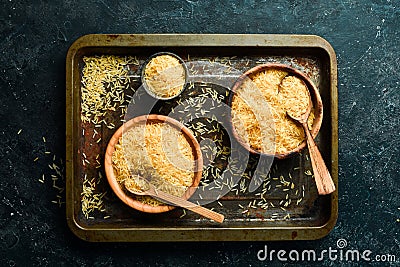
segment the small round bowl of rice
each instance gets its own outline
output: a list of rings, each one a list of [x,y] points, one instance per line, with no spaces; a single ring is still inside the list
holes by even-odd
[[[232,88],[232,92],[228,100],[230,108],[230,122],[232,134],[238,142],[252,154],[267,155],[282,159],[295,155],[306,147],[306,137],[302,126],[290,118],[286,113],[289,112],[298,114],[306,111],[309,101],[307,89],[311,97],[312,107],[307,123],[313,138],[317,136],[322,123],[323,113],[322,99],[317,88],[310,78],[301,71],[285,64],[275,63],[266,63],[252,68],[239,77]]]
[[[132,194],[125,187],[125,182],[138,176],[147,180],[159,190],[186,199],[193,195],[201,180],[203,164],[202,155],[199,144],[191,131],[181,123],[167,116],[152,114],[133,118],[122,125],[111,138],[107,147],[105,155],[105,172],[110,186],[119,199],[129,206],[140,211],[150,213],[157,213],[166,212],[175,208],[149,196]]]
[[[188,80],[189,73],[184,60],[174,53],[166,52],[160,52],[150,56],[142,66],[141,79],[142,84],[147,93],[153,97],[160,100],[170,100],[180,95],[185,88]]]

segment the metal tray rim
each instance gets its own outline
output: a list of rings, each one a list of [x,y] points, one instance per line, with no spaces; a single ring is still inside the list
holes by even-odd
[[[135,228],[113,229],[91,229],[80,226],[74,217],[73,180],[74,166],[73,162],[74,140],[74,125],[78,122],[73,118],[77,108],[74,104],[74,96],[79,85],[74,84],[74,78],[77,74],[74,66],[78,52],[82,49],[88,47],[119,47],[144,46],[168,46],[205,46],[203,41],[207,40],[207,46],[232,46],[283,47],[292,48],[296,47],[319,48],[324,50],[329,56],[330,76],[331,119],[332,131],[331,136],[332,140],[331,147],[331,174],[337,189],[338,187],[338,120],[337,97],[337,60],[333,47],[322,37],[315,35],[258,34],[111,34],[89,34],[78,38],[69,48],[66,58],[66,198],[67,202],[66,209],[66,217],[69,228],[79,238],[87,241],[100,242],[131,241],[141,242],[158,241],[255,241],[278,240],[310,240],[323,238],[333,230],[338,217],[338,189],[330,197],[331,207],[331,218],[323,225],[312,227],[271,227],[249,228],[244,227],[234,228],[151,228],[141,229]],[[148,234],[139,234],[144,232]]]

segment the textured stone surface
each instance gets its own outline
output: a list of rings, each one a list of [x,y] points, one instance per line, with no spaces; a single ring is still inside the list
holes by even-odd
[[[336,246],[337,239],[344,238],[348,243],[347,248],[363,250],[370,249],[374,254],[395,254],[400,261],[399,211],[400,201],[399,166],[400,118],[400,49],[400,3],[394,0],[376,1],[282,1],[243,0],[239,1],[100,1],[27,1],[5,0],[0,2],[0,154],[1,158],[0,179],[0,265],[78,266],[148,265],[157,263],[161,266],[223,264],[242,266],[267,264],[257,260],[257,252],[267,244],[269,249],[312,249],[321,250]],[[339,76],[339,217],[337,225],[331,234],[322,240],[302,242],[191,243],[165,244],[93,244],[78,240],[68,229],[65,218],[65,204],[60,208],[50,201],[57,200],[58,191],[53,188],[49,177],[43,184],[38,181],[43,173],[49,173],[48,164],[52,162],[52,157],[65,158],[65,58],[69,45],[80,36],[89,33],[260,33],[317,34],[328,40],[337,52]],[[328,266],[338,262],[326,260],[322,264]]]

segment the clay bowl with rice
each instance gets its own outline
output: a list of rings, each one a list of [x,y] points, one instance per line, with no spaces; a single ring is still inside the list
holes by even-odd
[[[230,123],[232,134],[238,142],[252,154],[273,156],[279,159],[287,158],[301,152],[306,146],[306,136],[301,125],[289,118],[286,112],[305,112],[309,102],[308,90],[312,103],[312,108],[307,123],[313,138],[317,136],[322,123],[323,113],[323,106],[321,97],[317,88],[310,78],[299,70],[285,64],[273,63],[267,63],[252,68],[239,77],[232,88],[232,92],[227,102],[230,107]]]
[[[125,181],[137,175],[147,180],[162,191],[188,200],[193,194],[198,186],[202,175],[203,160],[199,144],[190,130],[178,121],[166,116],[151,114],[137,117],[128,121],[117,130],[109,141],[105,155],[105,170],[108,182],[116,195],[127,205],[139,211],[150,213],[159,213],[171,210],[175,207],[161,202],[149,196],[142,196],[133,194],[126,190],[124,185]]]
[[[162,100],[169,100],[178,96],[184,90],[188,80],[189,73],[186,65],[183,59],[182,59],[176,54],[168,52],[159,52],[151,56],[143,63],[141,73],[141,81],[144,88],[148,94],[157,99]]]

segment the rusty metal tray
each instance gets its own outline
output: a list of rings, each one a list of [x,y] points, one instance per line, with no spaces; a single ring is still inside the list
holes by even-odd
[[[291,158],[273,161],[271,169],[266,170],[259,188],[251,193],[247,188],[257,158],[250,157],[242,178],[236,185],[232,183],[228,194],[205,206],[226,215],[223,224],[214,223],[195,214],[178,208],[163,214],[146,214],[129,208],[113,194],[106,180],[102,164],[107,143],[115,130],[121,125],[134,93],[140,85],[140,65],[152,54],[162,51],[174,52],[186,61],[219,63],[223,70],[213,69],[214,73],[191,68],[191,75],[202,80],[218,75],[218,79],[232,81],[238,76],[230,70],[243,72],[259,64],[270,62],[285,63],[306,73],[318,87],[324,104],[324,119],[316,140],[337,188],[338,180],[337,63],[335,53],[329,43],[320,37],[308,35],[228,34],[125,34],[107,35],[98,34],[83,36],[73,43],[68,52],[66,62],[66,213],[68,224],[73,233],[83,240],[98,242],[117,241],[143,242],[148,241],[245,241],[268,240],[306,240],[322,238],[334,228],[338,214],[338,190],[327,196],[318,196],[310,171],[311,167],[306,150]],[[110,100],[119,104],[110,106],[96,121],[85,119],[87,107],[83,107],[82,90],[84,73],[85,61],[88,57],[97,58],[111,56],[122,59],[123,74],[114,73],[106,79],[100,81],[106,90],[118,86],[123,88],[124,94]],[[194,94],[201,95],[208,92],[223,101],[227,94],[227,87],[206,82],[193,82],[191,93],[182,96],[182,101]],[[205,172],[202,179],[210,179],[223,169],[225,158],[216,158]],[[174,107],[174,102],[157,102],[153,109],[153,113],[169,114]],[[132,106],[140,111],[140,103]],[[206,127],[214,127],[212,120]]]

